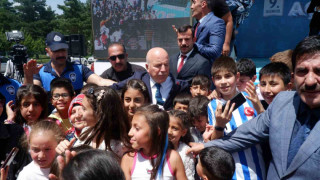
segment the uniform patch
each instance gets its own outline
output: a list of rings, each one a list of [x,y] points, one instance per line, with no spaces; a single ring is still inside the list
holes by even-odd
[[[6,86],[6,88],[7,92],[11,95],[14,95],[15,94],[15,90],[14,86],[10,85]]]
[[[76,74],[73,72],[69,74],[69,79],[70,77],[71,82],[75,82],[76,80]]]
[[[250,107],[245,107],[244,110],[245,115],[248,116],[253,116],[254,114],[254,109]]]

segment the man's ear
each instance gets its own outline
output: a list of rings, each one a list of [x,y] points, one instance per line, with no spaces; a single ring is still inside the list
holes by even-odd
[[[235,78],[236,76],[236,82],[238,82],[240,77],[240,73],[238,72],[237,71]]]
[[[289,82],[286,86],[287,91],[291,91],[293,87],[293,83],[291,82]]]
[[[146,62],[145,66],[147,71],[148,71],[148,64]]]

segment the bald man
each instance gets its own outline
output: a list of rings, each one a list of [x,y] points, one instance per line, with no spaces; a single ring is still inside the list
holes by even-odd
[[[112,88],[119,90],[123,88],[130,79],[139,79],[143,81],[146,85],[148,89],[150,98],[153,104],[157,104],[164,109],[167,110],[171,109],[173,106],[173,100],[175,96],[179,93],[188,91],[188,83],[183,81],[178,84],[175,83],[175,79],[173,77],[169,72],[169,58],[168,54],[164,48],[156,47],[149,50],[146,56],[146,66],[147,72],[135,72],[133,76],[125,80],[118,83],[112,85]]]

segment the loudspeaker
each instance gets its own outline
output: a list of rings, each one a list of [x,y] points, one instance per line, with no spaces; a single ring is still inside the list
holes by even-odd
[[[87,51],[86,50],[85,39],[84,35],[75,34],[77,35],[73,35],[65,36],[65,39],[69,46],[68,55],[71,56],[86,56]]]

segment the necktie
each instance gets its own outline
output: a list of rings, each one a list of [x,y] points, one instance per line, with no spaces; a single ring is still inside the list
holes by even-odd
[[[177,72],[179,73],[181,70],[184,64],[184,59],[187,57],[185,55],[181,55],[181,60],[178,67]]]
[[[160,93],[161,84],[157,83],[155,85],[157,89],[155,94],[156,100],[157,101],[156,104],[161,105],[163,106],[164,102],[162,98],[161,91]]]
[[[198,22],[195,29],[195,33],[194,36],[197,41],[197,31],[200,24],[200,22]]]

